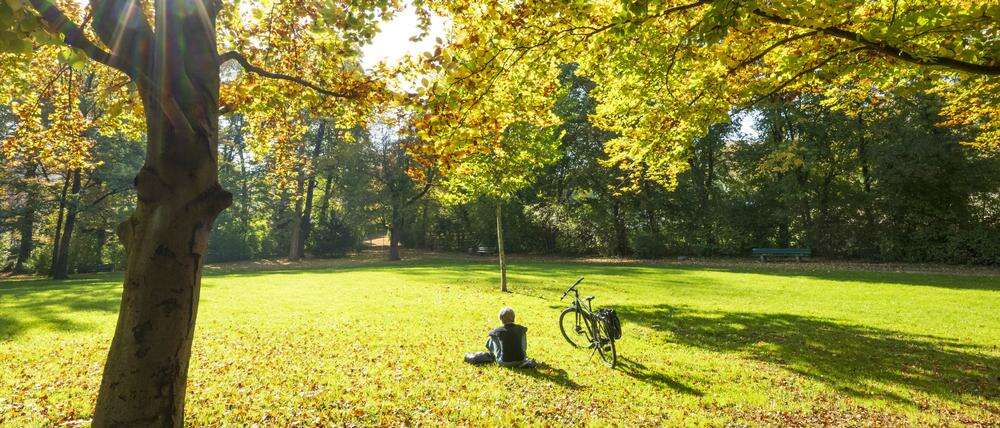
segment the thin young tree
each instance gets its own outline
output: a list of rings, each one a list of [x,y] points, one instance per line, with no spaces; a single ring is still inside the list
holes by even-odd
[[[461,157],[457,164],[450,165],[447,174],[443,176],[439,195],[443,201],[454,204],[469,202],[478,198],[489,198],[495,205],[497,249],[501,291],[508,292],[506,249],[503,230],[503,205],[511,200],[518,191],[530,185],[544,166],[556,161],[559,157],[560,133],[555,127],[540,128],[519,121],[506,128],[496,144],[487,144],[477,147],[477,152]]]

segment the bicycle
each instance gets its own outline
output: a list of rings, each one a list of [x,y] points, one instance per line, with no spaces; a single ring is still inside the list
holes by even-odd
[[[574,347],[579,348],[581,344],[587,344],[587,347],[593,349],[591,356],[596,351],[607,367],[615,368],[617,356],[614,340],[608,332],[605,323],[595,315],[592,306],[593,296],[584,297],[587,303],[586,307],[582,304],[577,286],[585,278],[581,277],[566,290],[560,300],[562,302],[571,291],[575,294],[573,303],[560,314],[559,322],[561,331],[565,339]],[[573,322],[567,317],[572,314]]]

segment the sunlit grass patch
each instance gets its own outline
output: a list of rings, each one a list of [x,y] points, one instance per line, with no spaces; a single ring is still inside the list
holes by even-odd
[[[556,262],[515,262],[511,267],[512,293],[498,293],[493,266],[486,261],[419,259],[396,264],[364,262],[282,271],[212,273],[205,277],[189,381],[186,416],[190,425],[299,424],[580,424],[654,425],[684,423],[719,425],[727,423],[776,424],[792,421],[806,425],[1000,423],[1000,378],[1000,286],[996,277],[795,270],[750,267],[734,269],[670,266],[597,265]],[[94,276],[65,282],[21,281],[0,284],[0,423],[15,426],[88,420],[117,313],[118,277]],[[624,321],[625,336],[619,343],[621,367],[611,371],[585,351],[568,347],[556,327],[561,290],[579,275],[587,276],[581,291],[598,296],[594,303],[616,307]],[[535,371],[462,364],[462,353],[482,349],[486,332],[496,324],[496,311],[507,304],[517,309],[518,321],[529,328],[529,354],[543,364]]]

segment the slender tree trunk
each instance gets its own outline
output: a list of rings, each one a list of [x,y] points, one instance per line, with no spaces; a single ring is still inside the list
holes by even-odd
[[[311,159],[313,164],[311,172],[309,173],[304,204],[301,213],[298,228],[298,238],[292,248],[292,256],[293,260],[298,260],[302,258],[304,254],[305,244],[311,229],[311,214],[313,203],[314,190],[316,186],[316,176],[315,171],[318,160],[322,152],[322,145],[324,138],[326,125],[325,121],[321,121],[319,127]]]
[[[13,268],[13,273],[23,273],[27,271],[26,265],[31,255],[34,245],[33,236],[35,215],[35,211],[33,207],[33,196],[28,196],[28,204],[18,224],[18,229],[20,237],[17,254]]]
[[[107,238],[107,234],[106,230],[102,226],[96,230],[95,234],[96,242],[96,247],[97,263],[99,267],[103,267],[103,251],[106,244]]]
[[[243,120],[242,116],[238,116],[237,128],[235,132],[234,138],[240,162],[240,173],[241,191],[240,214],[243,233],[248,233],[250,229],[249,225],[250,215],[250,208],[252,200],[248,177],[245,155],[246,148],[243,133]]]
[[[80,193],[81,181],[81,174],[79,170],[73,172],[73,179],[71,191],[72,201],[69,201],[63,231],[57,249],[57,255],[53,266],[52,277],[55,279],[67,279],[69,271],[69,262],[68,258],[70,245],[75,226],[75,222],[78,211],[79,202],[77,199]]]
[[[426,249],[430,248],[429,243],[428,233],[429,215],[429,202],[427,198],[423,198],[421,210],[421,220],[420,235],[419,244],[421,248]]]
[[[716,234],[714,228],[715,223],[713,220],[716,216],[712,214],[712,191],[715,179],[715,169],[716,156],[715,149],[716,145],[714,141],[708,146],[708,156],[705,174],[705,181],[703,187],[704,197],[703,201],[702,214],[703,217],[702,222],[706,244],[713,251],[717,243]]]
[[[863,235],[859,241],[864,243],[862,246],[863,256],[873,258],[877,255],[879,246],[877,237],[875,235],[875,213],[874,198],[872,194],[872,188],[873,178],[870,169],[868,150],[868,143],[865,132],[865,122],[861,115],[858,115],[858,123],[860,136],[858,146],[858,159],[861,167],[862,181],[864,196],[862,211],[864,220]]]
[[[502,292],[508,292],[507,279],[507,269],[503,235],[501,202],[498,201],[496,207],[497,247],[500,269],[500,287]]]
[[[135,179],[137,207],[130,217],[118,226],[117,233],[125,248],[127,260],[119,318],[106,363],[93,418],[93,426],[183,426],[185,389],[197,310],[203,261],[213,220],[232,202],[232,195],[221,188],[218,181],[219,58],[216,47],[214,23],[219,3],[199,0],[164,0],[155,3],[156,34],[147,34],[151,41],[135,58],[148,58],[149,81],[139,80],[137,85],[143,101],[148,137],[145,162]],[[139,43],[126,37],[126,43]]]
[[[27,188],[24,211],[18,223],[19,242],[18,249],[14,265],[12,270],[14,274],[27,272],[26,265],[31,256],[31,253],[34,247],[34,232],[36,209],[36,193],[31,182],[34,178],[36,173],[36,166],[31,164],[25,175]]]
[[[49,274],[52,275],[55,273],[58,262],[58,258],[60,253],[64,215],[65,215],[66,200],[70,182],[71,180],[69,171],[66,172],[63,187],[60,194],[58,211],[52,250],[52,258],[49,270]]]
[[[327,172],[324,178],[325,180],[323,194],[320,204],[319,211],[318,223],[322,225],[327,222],[330,201],[331,197],[332,179],[332,172]]]
[[[827,253],[831,253],[833,249],[833,245],[829,245],[833,242],[829,235],[831,230],[830,226],[831,222],[829,211],[830,211],[830,189],[834,176],[833,167],[831,166],[829,171],[824,176],[821,187],[818,204],[819,206],[819,218],[815,220],[816,226],[816,230],[815,245],[818,249],[820,254]]]
[[[394,203],[391,208],[390,219],[390,227],[389,234],[390,242],[388,259],[391,261],[396,261],[401,260],[399,252],[399,239],[400,217],[400,213],[401,209],[398,207],[399,203]]]
[[[302,247],[302,228],[303,206],[303,193],[305,182],[305,173],[300,171],[298,175],[295,196],[295,204],[291,228],[291,236],[289,244],[289,254],[288,258],[293,261],[297,261],[301,259],[302,255],[297,250]]]
[[[615,247],[614,254],[620,257],[625,257],[629,255],[630,251],[628,244],[628,238],[627,231],[622,214],[622,204],[620,200],[615,198],[612,204],[612,215],[614,219]]]

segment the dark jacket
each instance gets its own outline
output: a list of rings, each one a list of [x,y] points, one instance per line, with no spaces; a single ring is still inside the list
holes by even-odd
[[[512,323],[493,329],[489,334],[489,339],[487,343],[487,347],[494,356],[497,363],[514,362],[518,362],[526,360],[526,327]]]

